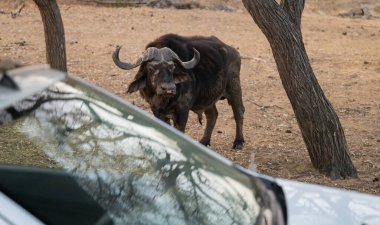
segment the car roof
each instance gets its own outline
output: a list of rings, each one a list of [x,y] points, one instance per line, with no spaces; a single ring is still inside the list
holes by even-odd
[[[35,65],[31,66],[23,67],[7,71],[6,74],[17,86],[17,88],[8,87],[6,86],[0,85],[0,110],[7,108],[20,101],[36,93],[45,89],[54,83],[61,80],[65,79],[67,73],[59,71],[50,69],[49,65]]]

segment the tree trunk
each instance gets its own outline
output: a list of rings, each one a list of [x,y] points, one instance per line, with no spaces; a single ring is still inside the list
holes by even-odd
[[[50,64],[51,68],[57,69],[63,71],[67,71],[66,52],[65,45],[65,41],[64,28],[60,13],[59,8],[55,0],[34,0],[39,9],[42,19],[44,26],[45,39],[46,47],[46,53],[47,63]]]
[[[338,118],[332,106],[325,96],[312,70],[303,42],[300,28],[301,20],[301,16],[304,4],[304,0],[282,0],[280,5],[274,0],[243,0],[244,5],[251,15],[255,22],[262,31],[270,43],[277,66],[281,80],[292,106],[312,163],[320,172],[334,179],[352,177],[357,177],[357,172],[350,158],[344,133]]]

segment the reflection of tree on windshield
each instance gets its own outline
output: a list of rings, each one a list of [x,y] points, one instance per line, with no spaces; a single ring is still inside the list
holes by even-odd
[[[255,222],[259,209],[255,199],[253,191],[212,166],[205,162],[192,152],[182,150],[168,141],[168,136],[157,138],[157,130],[137,124],[128,119],[128,113],[109,108],[105,104],[77,94],[55,92],[45,92],[42,100],[37,100],[32,108],[36,108],[33,114],[35,118],[26,121],[25,126],[33,127],[35,131],[29,134],[43,145],[46,153],[52,158],[76,176],[80,185],[90,193],[103,207],[107,209],[116,223],[125,224],[127,220],[129,224],[251,224]]]

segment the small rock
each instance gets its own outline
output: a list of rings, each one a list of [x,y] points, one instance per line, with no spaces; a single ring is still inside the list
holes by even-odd
[[[380,181],[380,177],[375,177],[373,180],[373,182],[377,182]]]
[[[344,32],[341,34],[346,35],[347,35],[347,32]]]
[[[292,131],[290,130],[286,130],[285,133],[292,133]]]
[[[366,65],[370,63],[367,61],[362,62]]]
[[[220,130],[218,130],[217,133],[221,133],[219,134],[224,133]]]
[[[20,46],[26,46],[27,44],[27,42],[23,40],[22,41],[16,42],[14,43]]]

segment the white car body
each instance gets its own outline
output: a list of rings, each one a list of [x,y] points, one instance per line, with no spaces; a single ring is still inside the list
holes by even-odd
[[[369,225],[380,225],[380,197],[372,195],[341,189],[328,187],[320,185],[309,184],[282,179],[276,179],[277,183],[282,187],[285,194],[287,204],[288,222],[289,225]]]

